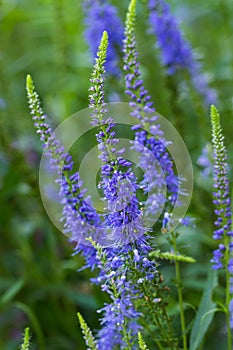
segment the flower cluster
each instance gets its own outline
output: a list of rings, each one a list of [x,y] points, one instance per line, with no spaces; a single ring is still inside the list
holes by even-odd
[[[173,164],[169,155],[166,149],[168,142],[164,137],[159,124],[156,124],[157,118],[155,109],[141,78],[140,65],[136,48],[135,29],[135,2],[131,3],[132,8],[128,14],[125,29],[125,36],[123,52],[124,52],[124,69],[126,74],[125,78],[126,84],[126,93],[130,98],[130,105],[132,108],[132,116],[138,119],[139,123],[132,128],[135,130],[135,138],[134,147],[141,155],[139,161],[140,167],[145,171],[143,180],[141,185],[145,193],[150,193],[145,203],[147,210],[147,216],[154,215],[162,212],[166,202],[166,192],[164,189],[168,190],[169,203],[167,203],[167,210],[169,210],[176,202],[179,185],[179,182],[173,168]],[[158,161],[159,167],[156,165]]]
[[[103,313],[101,320],[102,327],[97,336],[97,349],[108,350],[116,347],[134,346],[137,333],[140,327],[138,321],[141,314],[136,309],[136,304],[144,300],[144,291],[147,284],[156,286],[158,278],[156,264],[148,259],[148,253],[151,249],[145,235],[146,229],[142,224],[141,212],[136,194],[137,186],[136,179],[130,167],[131,163],[123,158],[124,150],[115,150],[118,140],[115,135],[114,124],[111,118],[106,118],[107,109],[104,100],[104,67],[108,42],[108,34],[104,32],[101,41],[91,79],[90,96],[90,105],[92,124],[99,129],[96,136],[100,153],[100,157],[103,163],[101,171],[101,181],[100,185],[103,189],[104,197],[107,203],[107,214],[99,215],[93,207],[89,198],[84,198],[85,190],[81,189],[82,184],[78,172],[71,173],[73,166],[72,158],[64,150],[48,125],[30,77],[27,80],[27,86],[29,103],[37,131],[40,135],[47,155],[53,168],[57,173],[61,191],[65,232],[69,232],[71,239],[77,242],[76,252],[81,252],[86,260],[86,267],[99,269],[99,275],[91,281],[101,285],[102,290],[108,293],[112,301],[99,311]]]
[[[231,330],[233,327],[233,297],[232,299],[233,291],[233,257],[232,259],[233,245],[232,216],[229,184],[228,175],[228,167],[226,149],[224,143],[224,138],[220,122],[220,116],[215,106],[211,106],[212,139],[214,159],[214,183],[213,202],[215,206],[215,213],[217,216],[215,223],[216,228],[213,234],[214,239],[220,242],[217,249],[213,250],[213,257],[211,260],[212,264],[212,268],[216,270],[223,269],[225,273],[226,281],[225,306],[224,312],[226,313],[226,320],[228,331],[228,340],[229,350],[231,347]]]
[[[98,334],[98,344],[100,350],[111,349],[115,346],[120,346],[120,348],[134,348],[135,336],[140,328],[138,323],[138,319],[142,314],[135,309],[135,302],[139,302],[144,300],[143,288],[148,284],[155,285],[157,278],[157,273],[156,264],[150,261],[147,256],[151,249],[144,239],[141,238],[136,242],[125,245],[120,248],[108,248],[103,250],[98,244],[93,243],[97,253],[97,263],[100,273],[98,277],[91,279],[93,283],[101,284],[102,290],[108,293],[112,302],[104,306],[99,312],[104,313],[101,322],[102,327]]]
[[[86,26],[85,35],[87,41],[89,45],[92,57],[95,57],[102,34],[104,31],[108,31],[109,39],[108,56],[108,60],[106,66],[107,71],[114,75],[119,76],[120,74],[120,70],[118,66],[118,57],[123,37],[123,26],[117,12],[117,8],[110,4],[108,4],[106,0],[83,0],[83,5],[85,17],[84,20]]]
[[[162,232],[167,234],[174,220],[173,209],[182,205],[180,196],[184,179],[179,177],[167,147],[171,144],[165,137],[159,122],[159,116],[142,81],[135,36],[136,10],[136,0],[131,0],[126,20],[123,44],[125,83],[125,92],[129,98],[131,114],[136,120],[136,124],[132,128],[134,136],[132,147],[139,155],[138,166],[145,172],[140,183],[133,171],[132,163],[126,159],[125,150],[120,149],[116,131],[116,126],[105,102],[105,65],[115,75],[120,74],[117,61],[118,49],[123,38],[122,25],[114,6],[108,4],[106,0],[89,0],[84,2],[86,30],[86,35],[93,53],[97,55],[90,81],[89,96],[89,107],[92,125],[96,130],[96,137],[101,163],[99,187],[106,206],[101,214],[93,207],[91,199],[83,188],[79,172],[74,170],[74,162],[50,127],[42,110],[39,99],[30,76],[27,77],[27,91],[30,109],[36,130],[42,142],[45,153],[49,160],[48,170],[56,173],[56,182],[60,187],[61,204],[63,208],[61,220],[64,224],[64,231],[71,240],[76,242],[75,253],[81,253],[85,260],[84,268],[97,269],[97,273],[90,281],[100,286],[101,290],[108,295],[109,300],[99,311],[101,328],[94,337],[82,317],[78,315],[88,349],[95,350],[109,350],[119,349],[130,350],[147,348],[139,332],[143,323],[148,322],[148,334],[157,332],[155,342],[158,348],[180,349],[180,339],[175,336],[171,318],[167,310],[167,296],[171,291],[163,284],[163,279],[158,267],[157,259],[166,259],[175,262],[176,283],[178,292],[183,348],[187,349],[187,332],[183,306],[179,261],[194,263],[195,259],[180,254],[176,242],[179,234],[172,232],[168,240],[173,249],[169,252],[161,252],[157,250],[151,236],[152,229],[147,227],[148,221],[160,218]],[[227,314],[228,334],[230,326],[233,327],[233,252],[232,216],[226,152],[218,111],[212,105],[211,113],[214,159],[214,200],[216,219],[213,237],[218,243],[218,247],[213,253],[212,264],[213,270],[224,269],[226,273],[226,300],[222,310]],[[182,68],[189,72],[196,87],[205,97],[208,103],[216,98],[203,77],[200,66],[195,62],[190,45],[183,38],[168,5],[162,0],[148,0],[150,13],[151,32],[156,34],[163,62],[170,76]],[[207,150],[205,149],[198,163],[209,170],[211,163],[207,163]],[[185,226],[190,226],[193,220],[187,217],[178,221]],[[143,190],[145,200],[139,201],[137,194],[138,189]],[[229,349],[231,348],[231,339],[228,339]],[[106,62],[107,52],[109,58]]]
[[[96,135],[101,159],[103,163],[101,171],[101,180],[99,187],[103,189],[104,197],[107,202],[107,210],[109,211],[105,216],[105,227],[110,229],[106,237],[106,241],[111,240],[111,244],[125,244],[132,240],[136,239],[146,231],[142,225],[141,213],[136,195],[137,185],[135,177],[130,167],[131,163],[122,157],[124,149],[118,151],[116,147],[119,141],[116,137],[114,129],[114,123],[111,117],[106,117],[107,111],[104,100],[104,92],[103,88],[104,76],[104,67],[108,43],[108,34],[104,32],[99,49],[98,54],[91,79],[90,97],[90,102],[89,106],[91,111],[92,121],[92,125],[98,127],[98,132]]]
[[[189,44],[183,38],[181,33],[178,28],[178,24],[176,18],[171,14],[170,7],[165,1],[161,0],[149,0],[149,12],[150,32],[156,34],[158,46],[161,50],[161,55],[163,64],[165,65],[169,74],[174,74],[178,69],[183,68],[188,68],[193,64],[192,50]]]
[[[134,301],[142,298],[138,284],[156,279],[156,265],[147,258],[149,246],[143,237],[146,231],[142,224],[141,212],[136,194],[137,185],[135,177],[130,167],[131,163],[122,157],[124,150],[117,150],[116,146],[118,142],[114,129],[114,124],[111,118],[106,118],[107,111],[104,99],[104,65],[106,57],[108,38],[108,34],[104,32],[99,48],[96,61],[91,79],[90,97],[90,105],[92,120],[92,124],[98,128],[97,139],[101,159],[103,163],[100,182],[109,211],[105,216],[104,224],[108,233],[106,241],[112,239],[112,245],[116,248],[107,248],[103,250],[99,245],[92,242],[97,252],[97,266],[100,272],[98,277],[92,281],[101,285],[103,291],[108,293],[112,301],[100,311],[104,313],[101,323],[102,327],[98,335],[98,344],[100,349],[108,349],[118,346],[132,345],[132,337],[137,334],[139,327],[137,320],[141,314],[135,310]],[[137,273],[136,281],[132,276],[132,265]]]
[[[63,206],[63,215],[62,219],[64,222],[64,233],[72,235],[72,240],[78,243],[85,242],[88,237],[93,235],[93,231],[98,235],[98,228],[100,225],[100,218],[91,203],[90,198],[84,198],[87,189],[82,189],[82,182],[79,177],[79,173],[75,172],[71,173],[73,169],[73,164],[72,157],[64,151],[64,148],[56,137],[51,128],[48,124],[46,116],[41,108],[38,95],[35,91],[31,77],[27,75],[27,89],[29,104],[29,106],[37,133],[43,143],[43,147],[45,151],[45,155],[48,157],[50,162],[48,171],[54,171],[58,177],[56,181],[60,186],[60,192],[61,202]]]
[[[172,75],[178,70],[185,69],[189,72],[194,86],[200,94],[204,96],[206,104],[209,105],[215,102],[217,97],[215,90],[209,88],[207,75],[202,73],[202,67],[195,59],[190,44],[184,39],[177,22],[176,18],[171,13],[170,6],[163,0],[149,0],[148,4],[149,8],[149,13],[150,33],[154,34],[157,38],[157,44],[161,52],[162,61],[167,70],[168,74]]]
[[[220,241],[218,249],[213,252],[213,259],[211,260],[214,269],[219,269],[224,267],[229,269],[230,273],[233,273],[233,261],[230,257],[230,253],[233,249],[233,244],[232,240],[233,236],[233,232],[231,228],[232,221],[231,219],[232,215],[228,176],[227,175],[228,171],[226,149],[225,150],[224,139],[220,123],[220,117],[218,112],[213,105],[211,108],[212,136],[214,159],[214,190],[213,194],[214,198],[213,202],[215,206],[215,213],[217,216],[215,223],[216,228],[213,235],[213,239]]]

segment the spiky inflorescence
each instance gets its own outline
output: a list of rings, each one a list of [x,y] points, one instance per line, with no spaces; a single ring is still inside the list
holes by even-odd
[[[35,124],[36,129],[43,143],[46,154],[50,160],[52,168],[56,171],[61,189],[63,209],[63,220],[65,220],[65,227],[71,234],[71,239],[75,241],[80,242],[77,246],[77,251],[81,251],[86,259],[86,267],[93,269],[97,267],[100,269],[98,277],[92,281],[98,284],[102,284],[102,289],[108,292],[113,302],[108,307],[106,306],[99,312],[105,312],[101,321],[102,327],[99,337],[99,349],[104,350],[110,350],[110,343],[112,348],[121,344],[125,344],[122,333],[123,328],[129,338],[139,330],[136,320],[139,316],[134,307],[132,300],[132,294],[136,294],[134,284],[126,281],[126,276],[121,277],[125,270],[121,269],[117,269],[125,262],[122,249],[106,249],[108,260],[100,261],[97,247],[101,248],[97,245],[91,245],[83,244],[86,238],[93,236],[98,240],[99,238],[98,230],[104,231],[96,212],[83,197],[84,192],[81,188],[79,173],[69,174],[68,171],[72,170],[73,164],[70,156],[65,153],[64,149],[56,138],[46,121],[46,117],[41,109],[39,99],[30,76],[27,76],[27,87],[29,103]],[[116,284],[114,291],[108,286],[109,282],[113,283],[113,277]],[[128,245],[125,245],[128,247],[124,254],[127,256],[130,249]],[[148,267],[147,260],[142,265]],[[109,311],[112,315],[116,318],[109,317]],[[111,332],[114,328],[114,339]],[[117,255],[122,256],[117,259]],[[126,270],[130,268],[125,266]],[[153,272],[155,271],[153,266]]]
[[[89,100],[90,98],[89,108],[91,109],[92,125],[98,127],[98,132],[96,135],[101,159],[103,163],[101,171],[101,181],[99,185],[103,190],[104,198],[107,203],[107,208],[109,212],[105,215],[106,237],[106,245],[109,245],[108,240],[113,245],[119,245],[126,244],[138,238],[144,234],[145,230],[142,225],[141,214],[138,201],[136,195],[137,186],[135,177],[130,167],[131,163],[122,157],[124,150],[117,151],[116,146],[119,140],[116,138],[116,134],[114,130],[115,125],[111,117],[106,116],[107,112],[106,106],[104,100],[104,66],[106,59],[106,55],[108,44],[108,37],[107,32],[104,32],[99,48],[95,65],[92,73]]]
[[[134,301],[141,298],[138,284],[149,283],[157,277],[156,265],[146,257],[150,249],[143,238],[146,229],[142,226],[140,209],[136,193],[137,186],[135,177],[130,167],[131,163],[123,158],[124,150],[117,151],[116,146],[118,142],[114,129],[115,125],[112,118],[108,117],[104,97],[104,66],[107,48],[108,34],[104,32],[99,48],[96,61],[91,79],[90,97],[90,106],[93,126],[98,127],[97,140],[103,165],[101,169],[101,180],[100,185],[103,189],[104,197],[107,203],[109,213],[105,214],[106,235],[106,242],[112,241],[112,248],[103,248],[98,244],[92,241],[97,253],[96,257],[99,274],[97,278],[92,279],[93,283],[101,284],[102,290],[108,293],[112,301],[99,311],[104,313],[101,322],[102,327],[98,334],[98,347],[104,350],[112,349],[117,346],[122,348],[133,343],[132,337],[135,337],[139,329],[137,320],[141,314],[135,310]],[[137,266],[137,277],[133,276],[132,266]]]
[[[130,105],[133,111],[132,114],[140,123],[132,128],[136,131],[134,148],[141,154],[139,162],[140,167],[145,171],[144,179],[141,184],[145,193],[150,193],[150,195],[145,203],[147,210],[147,215],[154,215],[165,207],[169,210],[175,203],[178,195],[178,180],[174,172],[172,161],[166,149],[168,143],[164,138],[159,124],[156,124],[157,116],[149,95],[143,84],[143,80],[141,79],[140,64],[136,47],[135,31],[136,1],[132,1],[126,22],[125,30],[124,49],[124,69],[126,74],[125,78],[126,84],[126,93],[130,98]],[[157,160],[163,172],[157,172],[154,164]],[[168,191],[168,202],[166,199],[164,191],[165,187]],[[145,129],[149,129],[148,133]]]
[[[78,172],[70,173],[73,169],[73,163],[72,158],[68,153],[64,151],[64,148],[56,137],[51,128],[47,122],[47,118],[42,109],[38,95],[35,90],[31,77],[28,74],[27,79],[27,92],[30,111],[33,119],[37,134],[39,134],[45,151],[45,155],[48,157],[50,162],[48,171],[52,170],[57,174],[57,178],[56,182],[60,185],[60,189],[61,203],[63,207],[63,215],[62,219],[64,222],[64,233],[70,234],[72,240],[78,243],[82,243],[85,242],[86,238],[93,235],[93,231],[97,235],[97,228],[100,224],[100,219],[96,211],[91,204],[90,198],[84,198],[86,190],[81,188],[83,183],[80,180]]]
[[[72,239],[78,239],[77,234],[81,232],[83,239],[92,235],[91,246],[79,244],[78,249],[86,258],[87,266],[93,269],[95,267],[99,268],[99,275],[91,281],[101,285],[102,290],[108,292],[112,302],[99,311],[105,313],[101,319],[102,327],[98,335],[97,348],[103,350],[128,347],[132,348],[137,341],[136,337],[139,329],[138,319],[141,313],[136,310],[135,305],[145,303],[145,290],[151,289],[153,296],[155,286],[158,281],[158,274],[155,263],[148,258],[148,254],[152,249],[149,245],[144,234],[147,229],[142,226],[138,200],[136,196],[137,185],[135,177],[130,168],[130,163],[122,157],[122,151],[115,151],[116,140],[113,121],[105,116],[106,108],[104,100],[103,84],[104,80],[104,68],[107,46],[107,33],[104,33],[101,42],[91,80],[90,97],[90,105],[92,116],[92,124],[98,128],[97,139],[103,164],[101,171],[101,183],[106,201],[113,212],[106,213],[104,223],[84,196],[78,173],[69,174],[73,167],[71,157],[65,153],[63,148],[53,134],[40,107],[39,100],[29,77],[27,83],[29,101],[32,115],[38,132],[41,136],[47,154],[60,178],[58,180],[63,194],[62,203],[64,207],[63,216],[66,226],[70,230]],[[103,233],[106,240],[113,242],[113,247],[103,248],[100,244],[95,242],[96,235],[99,242],[99,231]],[[110,239],[106,235],[110,233]]]
[[[180,69],[186,69],[190,74],[193,84],[196,89],[204,98],[207,105],[215,103],[217,98],[216,91],[208,87],[208,80],[206,75],[202,73],[202,66],[195,60],[191,46],[184,38],[175,17],[171,14],[170,6],[163,0],[148,0],[149,14],[150,33],[154,34],[157,38],[157,45],[161,51],[162,62],[170,76]]]
[[[220,241],[218,249],[213,252],[214,255],[212,261],[214,269],[224,268],[228,268],[231,273],[233,273],[233,262],[230,258],[230,253],[233,249],[232,236],[233,238],[233,232],[231,228],[232,220],[231,204],[230,195],[228,175],[228,169],[226,149],[224,143],[224,138],[220,122],[220,117],[217,109],[213,106],[211,106],[212,139],[214,156],[214,189],[213,196],[214,198],[213,202],[215,206],[215,213],[217,216],[215,223],[216,228],[213,235],[213,239]]]
[[[152,248],[149,246],[147,236],[143,234],[139,238],[129,243],[126,239],[124,245],[111,248],[102,249],[100,246],[93,243],[97,251],[98,266],[100,271],[99,276],[91,281],[95,283],[100,283],[103,291],[108,293],[113,303],[107,305],[101,310],[104,314],[101,320],[102,327],[98,334],[98,342],[99,348],[104,350],[113,349],[117,347],[121,349],[128,348],[133,349],[137,341],[136,337],[137,333],[140,328],[138,321],[140,314],[134,306],[144,304],[146,296],[145,291],[151,289],[152,295],[156,294],[155,290],[158,282],[158,273],[156,263],[151,261],[148,256]],[[104,147],[112,142],[104,141],[110,137],[105,131],[100,130],[101,135],[97,134],[97,139],[100,144],[105,143],[101,148],[106,152],[101,157],[104,162],[115,161],[111,164],[110,171],[119,171],[113,168],[119,164],[116,162],[117,154],[114,150],[114,157],[111,152]],[[103,178],[108,182],[112,175],[109,171],[109,167],[106,169],[104,164],[102,171]],[[102,94],[98,95],[100,88],[97,92],[95,89],[96,99],[99,103],[103,103]],[[94,118],[95,125],[102,126],[103,117],[100,125],[99,118]],[[109,181],[108,191],[112,192],[112,185]],[[119,194],[125,196],[127,191],[124,188],[124,192]],[[100,110],[95,106],[91,106],[95,111]],[[130,11],[132,11],[133,1],[130,6]],[[99,76],[97,81],[102,81]],[[114,132],[111,137],[116,137]],[[142,234],[146,230],[142,228]],[[93,94],[94,89],[90,90]],[[136,189],[136,182],[134,185]],[[106,107],[102,105],[102,108]]]
[[[153,289],[156,282],[157,276],[156,264],[149,260],[148,254],[151,249],[142,237],[135,242],[116,248],[104,248],[92,241],[93,245],[97,251],[96,258],[98,268],[100,272],[98,277],[92,279],[92,283],[100,284],[103,291],[108,293],[111,299],[111,303],[105,305],[99,312],[103,313],[101,320],[101,329],[98,333],[98,348],[102,350],[108,350],[117,348],[121,349],[130,348],[134,349],[137,340],[136,338],[138,330],[141,328],[138,322],[141,313],[136,310],[135,305],[142,301],[144,303],[145,297],[144,292],[150,285]]]
[[[85,35],[87,41],[89,45],[91,53],[93,58],[95,57],[102,34],[104,31],[108,31],[109,37],[108,56],[108,60],[106,64],[106,68],[108,72],[116,76],[120,76],[119,61],[119,54],[122,41],[123,37],[123,26],[121,21],[118,15],[116,7],[110,4],[108,4],[106,0],[83,0],[83,5],[85,17],[84,20],[86,26]]]

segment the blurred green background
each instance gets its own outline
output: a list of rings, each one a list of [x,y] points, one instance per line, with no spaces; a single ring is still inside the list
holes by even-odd
[[[75,313],[79,310],[93,329],[99,328],[97,311],[107,299],[98,288],[89,284],[90,271],[76,272],[83,264],[81,256],[72,256],[72,245],[52,224],[46,214],[40,198],[38,183],[38,170],[42,148],[34,129],[27,107],[25,88],[25,80],[27,72],[32,75],[46,111],[55,126],[75,112],[87,107],[91,61],[84,35],[82,4],[80,0],[1,0],[0,5],[0,116],[0,245],[0,348],[8,350],[17,348],[24,326],[30,325],[33,336],[34,349],[85,349]],[[210,130],[209,113],[198,94],[193,91],[182,90],[182,82],[188,80],[184,74],[168,78],[160,63],[159,53],[153,46],[154,40],[146,34],[146,14],[144,1],[139,1],[137,31],[139,55],[146,86],[154,100],[157,110],[173,122],[185,140],[193,161],[195,176],[195,186],[189,214],[196,219],[196,228],[185,230],[180,242],[184,251],[197,259],[197,265],[183,267],[186,301],[196,307],[200,298],[206,276],[206,269],[214,244],[211,239],[213,224],[211,197],[211,180],[202,178],[196,162],[204,145],[210,141]],[[233,0],[169,0],[170,4],[180,23],[186,38],[191,42],[196,56],[203,66],[203,70],[210,75],[211,86],[217,90],[219,97],[218,107],[221,113],[230,161],[233,161],[232,127],[233,105],[232,89],[233,85]],[[109,101],[113,92],[117,92],[121,100],[125,101],[123,81],[109,76],[107,83]],[[218,315],[209,332],[207,349],[219,349],[218,339],[211,343],[212,334],[223,331],[223,319]],[[113,2],[117,6],[123,21],[129,1]],[[163,266],[166,276],[172,275],[172,266]],[[188,319],[195,315],[191,310]],[[164,243],[158,234],[158,242]]]

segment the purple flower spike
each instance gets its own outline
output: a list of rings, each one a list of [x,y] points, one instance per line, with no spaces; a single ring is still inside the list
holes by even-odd
[[[108,55],[108,60],[106,64],[106,68],[108,72],[116,76],[120,76],[120,70],[118,66],[120,48],[122,43],[123,35],[123,26],[117,12],[117,8],[112,5],[108,4],[106,0],[83,0],[83,5],[85,16],[84,22],[86,26],[85,35],[87,41],[90,47],[90,51],[94,60],[102,34],[104,31],[108,31],[109,37],[109,43],[107,55]]]
[[[111,118],[106,118],[106,107],[104,99],[104,67],[108,43],[108,33],[104,32],[99,48],[96,61],[91,79],[91,85],[89,98],[90,102],[89,106],[91,110],[92,124],[98,127],[97,140],[100,153],[100,158],[103,163],[101,174],[101,179],[99,187],[103,189],[105,199],[107,203],[107,208],[108,212],[105,216],[104,226],[106,227],[106,239],[114,245],[124,245],[138,238],[145,233],[146,229],[142,224],[142,217],[138,201],[136,195],[137,186],[135,177],[130,168],[131,163],[122,157],[122,151],[118,152],[115,147],[119,141],[115,136],[114,128],[115,124]]]
[[[150,27],[149,32],[156,36],[157,40],[157,45],[161,51],[162,63],[166,67],[168,75],[172,75],[177,71],[183,69],[187,70],[191,76],[192,82],[197,91],[204,97],[205,102],[208,106],[216,102],[217,99],[216,90],[209,88],[207,75],[202,73],[202,67],[195,59],[190,45],[184,38],[179,28],[176,18],[171,14],[170,7],[164,0],[149,0],[148,6],[150,11],[149,20]]]
[[[224,138],[220,123],[220,117],[217,109],[211,105],[212,138],[214,157],[214,181],[213,202],[215,206],[215,214],[217,215],[217,219],[215,222],[216,229],[213,234],[213,238],[216,240],[220,240],[219,248],[213,252],[214,255],[212,261],[214,269],[227,268],[232,275],[233,269],[232,259],[230,259],[230,254],[232,250],[232,238],[231,219],[232,215],[231,208],[230,191],[229,187],[227,158],[226,149],[224,143]]]
[[[132,108],[132,116],[138,119],[139,124],[132,129],[135,130],[135,140],[134,147],[140,156],[139,161],[139,165],[144,171],[144,177],[140,185],[146,194],[150,193],[145,203],[147,209],[146,214],[148,217],[153,216],[157,213],[162,211],[166,206],[170,208],[175,205],[178,194],[179,182],[177,176],[175,175],[173,163],[166,149],[167,144],[159,125],[155,123],[157,119],[155,108],[141,78],[140,63],[138,60],[138,54],[136,46],[135,29],[135,11],[128,15],[126,23],[124,45],[123,49],[124,55],[124,65],[126,89],[126,93],[130,99],[130,105]],[[162,171],[155,169],[154,159],[157,160]],[[168,193],[167,199],[163,189],[166,188]],[[149,132],[146,131],[148,124],[149,126]]]
[[[72,174],[73,166],[73,161],[71,156],[63,150],[65,149],[56,138],[50,127],[47,123],[47,119],[40,105],[39,97],[35,91],[32,79],[29,75],[27,78],[27,89],[29,105],[36,130],[40,138],[43,143],[43,147],[46,155],[49,159],[51,168],[57,173],[58,177],[56,181],[60,186],[60,191],[61,203],[63,206],[63,213],[61,221],[64,221],[64,233],[68,234],[71,239],[77,243],[77,249],[80,242],[84,243],[86,239],[94,234],[98,237],[98,228],[100,225],[100,218],[95,210],[92,206],[90,199],[84,197],[86,190],[81,188],[82,187],[82,183],[79,178],[79,174],[77,173]]]

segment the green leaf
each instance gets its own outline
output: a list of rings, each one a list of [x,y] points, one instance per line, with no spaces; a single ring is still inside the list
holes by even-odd
[[[37,337],[38,346],[40,350],[44,350],[45,348],[45,343],[43,333],[41,326],[37,317],[32,310],[32,309],[25,304],[20,302],[15,302],[13,305],[17,308],[21,310],[26,314],[29,319],[33,329],[34,329],[35,332]]]
[[[196,350],[203,340],[206,333],[216,311],[216,304],[212,300],[212,294],[214,289],[217,285],[217,275],[216,271],[210,268],[207,281],[201,302],[198,310],[196,316],[194,324],[192,330],[190,340],[190,350]]]
[[[25,282],[25,277],[22,277],[22,278],[18,280],[9,287],[3,295],[0,300],[0,306],[1,306],[11,301],[15,296],[21,289],[24,286]]]

